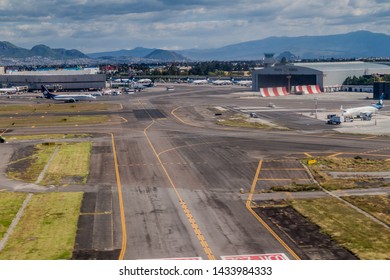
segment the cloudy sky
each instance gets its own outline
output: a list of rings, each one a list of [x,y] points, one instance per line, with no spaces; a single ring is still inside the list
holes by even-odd
[[[168,49],[206,48],[219,47],[231,44],[274,36],[291,36],[336,34],[362,30],[390,34],[390,0],[186,0],[22,0],[0,0],[0,41],[8,41],[18,46],[30,48],[38,44],[45,44],[53,48],[78,49],[86,53],[133,48],[138,46]]]

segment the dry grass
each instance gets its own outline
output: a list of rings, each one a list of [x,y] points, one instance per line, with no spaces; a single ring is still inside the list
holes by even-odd
[[[313,222],[319,225],[323,231],[329,235],[341,245],[353,252],[361,259],[390,259],[390,230],[379,224],[353,209],[346,204],[334,198],[326,198],[322,199],[302,200],[292,201],[293,207],[303,215]]]
[[[374,216],[388,225],[390,225],[390,195],[365,195],[363,196],[347,196],[342,198]]]
[[[0,259],[7,260],[40,260],[71,259],[77,228],[78,219],[82,198],[82,193],[49,193],[47,194],[37,194],[33,196],[22,217],[5,247],[0,253]]]
[[[86,138],[91,136],[88,134],[44,134],[42,135],[10,135],[6,137],[2,137],[4,138],[9,142],[15,141],[26,140],[33,140],[52,139],[63,139],[82,138]]]
[[[377,172],[390,171],[390,162],[384,160],[366,159],[358,157],[356,158],[346,158],[324,157],[317,157],[317,164],[312,164],[308,166],[315,178],[325,189],[330,190],[344,189],[361,188],[386,187],[390,185],[379,178],[364,177],[363,175],[352,178],[335,178],[328,174],[331,172]],[[302,163],[307,164],[306,160]]]
[[[83,142],[81,143],[65,143],[61,145],[58,151],[51,162],[41,183],[44,185],[65,185],[71,183],[86,183],[87,178],[89,173],[90,159],[92,144],[91,142]]]
[[[258,122],[253,121],[253,122],[246,118],[242,116],[238,115],[233,115],[235,116],[229,117],[226,119],[221,119],[217,120],[217,124],[220,125],[234,127],[252,128],[263,129],[269,129],[273,128],[272,126]]]
[[[7,176],[11,178],[16,180],[20,180],[33,183],[35,182],[47,163],[52,155],[56,147],[56,143],[49,143],[53,145],[45,144],[39,144],[35,146],[35,150],[33,154],[27,157],[18,159],[18,160],[13,162],[9,164],[7,171]]]
[[[24,193],[22,193],[0,192],[0,239],[2,239],[23,203],[27,195]]]
[[[50,113],[73,112],[100,111],[105,111],[120,108],[118,104],[98,103],[94,102],[90,102],[86,103],[81,102],[79,103],[56,103],[40,104],[18,105],[6,105],[0,106],[0,114],[6,115],[13,114],[41,114]]]
[[[10,127],[43,126],[63,126],[76,125],[97,124],[104,123],[109,121],[112,119],[106,115],[93,115],[89,116],[83,115],[79,115],[77,116],[73,115],[71,116],[41,116],[19,117],[0,117],[0,127]]]

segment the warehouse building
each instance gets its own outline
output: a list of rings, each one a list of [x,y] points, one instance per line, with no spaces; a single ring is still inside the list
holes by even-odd
[[[3,87],[7,87],[28,86],[28,90],[40,90],[42,84],[50,87],[54,86],[66,90],[77,90],[100,89],[104,88],[106,85],[106,74],[98,74],[90,69],[86,70],[60,70],[38,71],[14,72],[4,74],[0,74],[0,83]]]
[[[343,83],[347,77],[359,76],[377,74],[390,74],[390,66],[376,63],[360,62],[329,62],[325,63],[298,63],[267,67],[255,70],[252,73],[252,91],[259,91],[263,88],[285,88],[288,93],[293,92],[295,88],[302,86],[316,86],[323,92],[337,91],[341,89]]]

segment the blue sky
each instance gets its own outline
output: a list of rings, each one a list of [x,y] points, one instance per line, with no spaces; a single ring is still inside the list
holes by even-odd
[[[138,46],[167,49],[210,48],[274,36],[292,36],[337,34],[360,30],[366,30],[379,33],[390,34],[390,0],[275,0],[269,1],[235,0],[203,0],[199,1],[183,0],[28,0],[21,1],[12,0],[0,0],[0,41],[8,41],[18,46],[30,48],[38,44],[44,44],[54,48],[78,49],[86,53],[133,48]]]

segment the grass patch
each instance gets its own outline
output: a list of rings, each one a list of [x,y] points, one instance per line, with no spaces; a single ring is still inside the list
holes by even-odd
[[[27,195],[24,193],[22,193],[0,192],[0,241],[4,236],[5,234],[16,215],[23,203]]]
[[[41,116],[19,117],[0,117],[0,127],[15,127],[38,126],[65,126],[74,125],[97,124],[104,123],[109,121],[112,119],[106,115],[92,115],[88,116],[84,115],[73,115],[71,116]]]
[[[83,142],[81,143],[65,143],[61,145],[58,151],[51,162],[41,183],[44,185],[63,185],[75,183],[78,184],[82,184],[86,183],[89,172],[91,148],[92,148],[92,142]]]
[[[325,199],[302,200],[296,200],[291,202],[294,208],[314,223],[319,225],[323,231],[329,235],[341,245],[353,252],[361,259],[390,259],[390,230],[381,225],[376,223],[339,200],[332,198],[323,198]]]
[[[340,189],[364,188],[383,187],[389,186],[390,185],[380,178],[366,177],[363,174],[352,178],[336,178],[331,176],[328,172],[377,172],[390,171],[390,162],[388,161],[376,159],[365,159],[358,156],[354,158],[316,157],[316,163],[312,164],[307,164],[307,160],[302,160],[303,164],[306,164],[315,178],[321,185],[321,186],[330,191]]]
[[[374,216],[388,225],[390,225],[390,195],[365,195],[363,196],[346,196],[342,198]]]
[[[271,190],[275,192],[296,192],[311,191],[315,191],[320,190],[319,186],[315,184],[301,184],[295,183],[293,182],[292,184],[288,185],[279,186],[275,186],[271,187]]]
[[[71,258],[75,240],[78,219],[82,198],[82,193],[48,193],[46,194],[37,194],[33,196],[22,217],[5,247],[0,253],[0,259],[7,260],[44,260],[67,259]]]
[[[92,136],[89,134],[46,134],[42,135],[15,135],[4,137],[8,142],[23,140],[33,140],[52,139],[65,139],[82,138],[86,138]]]
[[[56,147],[56,143],[45,143],[36,145],[30,151],[26,152],[25,157],[20,157],[16,160],[10,163],[7,169],[7,176],[12,179],[24,181],[34,183],[37,179],[40,174],[52,155]]]
[[[354,157],[356,158],[344,158],[328,157],[324,157],[314,158],[317,160],[317,164],[308,165],[310,169],[325,171],[350,172],[367,172],[386,171],[390,171],[390,161],[387,161],[375,159],[366,159],[359,156]],[[306,161],[303,162],[306,164]]]
[[[18,114],[26,114],[37,113],[37,114],[69,112],[77,112],[100,111],[106,111],[120,108],[118,104],[101,103],[91,102],[86,103],[80,102],[82,103],[61,103],[55,104],[51,103],[47,104],[41,104],[19,105],[6,105],[0,106],[0,115]]]
[[[215,122],[219,125],[234,127],[254,128],[259,129],[269,129],[274,128],[271,126],[263,123],[252,121],[254,122],[249,121],[248,119],[244,117],[239,115],[235,115],[235,116],[230,117],[227,119],[220,119]]]

